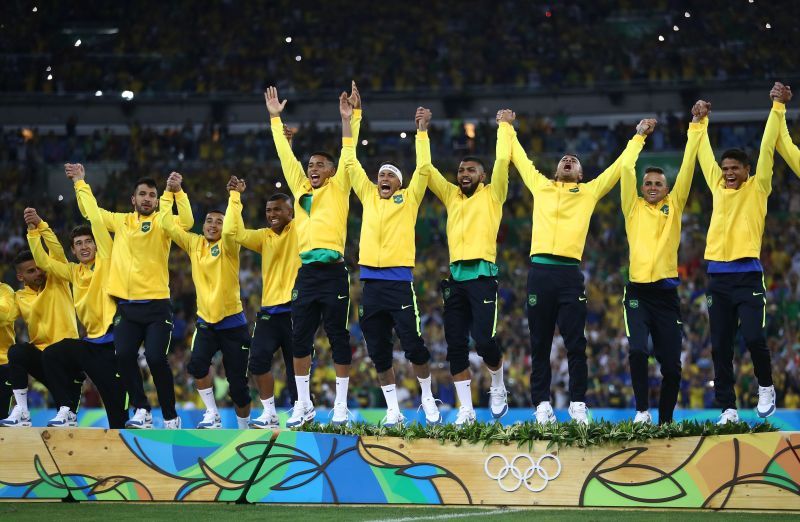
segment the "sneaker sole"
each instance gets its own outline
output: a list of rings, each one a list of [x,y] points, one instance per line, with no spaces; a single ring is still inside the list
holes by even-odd
[[[308,416],[302,418],[300,422],[292,425],[291,426],[287,420],[286,427],[289,428],[295,428],[300,427],[309,422],[313,421],[314,417],[315,419],[316,412],[314,411]]]
[[[28,422],[20,422],[22,423],[12,424],[0,424],[0,427],[14,428],[21,427],[32,427],[32,423]]]
[[[49,423],[48,422],[47,427],[59,428],[64,427],[78,427],[77,423],[56,424],[51,424]]]
[[[426,425],[430,426],[437,425],[442,425],[443,423],[443,418],[441,414],[440,413],[438,419],[433,421],[429,420],[426,417]]]
[[[152,424],[140,425],[130,425],[126,424],[124,429],[152,429]]]
[[[253,428],[254,429],[279,429],[280,427],[279,425],[261,424],[252,421],[248,423],[249,427]]]
[[[499,419],[506,415],[508,411],[508,406],[509,405],[505,404],[502,411],[498,414],[494,413],[494,411],[492,411],[492,417],[495,419]]]
[[[221,429],[221,423],[220,425],[202,426],[198,425],[196,429]]]
[[[766,418],[770,416],[775,413],[776,409],[775,405],[771,405],[773,406],[767,412],[763,414],[759,411],[756,408],[756,412],[759,418]]]

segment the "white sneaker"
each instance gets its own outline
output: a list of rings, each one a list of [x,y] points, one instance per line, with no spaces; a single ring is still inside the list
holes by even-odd
[[[490,399],[489,403],[492,416],[496,419],[503,417],[508,412],[507,396],[507,392],[504,386],[498,387],[490,387],[489,396],[490,394]]]
[[[402,427],[405,421],[405,418],[399,410],[393,409],[387,409],[387,412],[381,423],[385,427],[387,428]]]
[[[249,427],[257,429],[278,429],[280,428],[278,416],[269,414],[265,409],[261,416],[251,420],[249,423]]]
[[[130,429],[151,429],[153,425],[152,422],[152,416],[150,412],[142,408],[140,408],[135,410],[134,414],[125,424],[125,428]]]
[[[177,430],[181,429],[181,420],[180,416],[170,420],[164,420],[164,429],[167,430]]]
[[[331,424],[335,426],[339,426],[346,425],[350,420],[350,413],[345,402],[336,402],[332,411],[333,419],[332,417]]]
[[[537,424],[544,425],[557,422],[556,417],[549,401],[541,401],[538,405],[535,411],[535,416]]]
[[[47,423],[47,427],[77,427],[77,415],[72,412],[70,408],[66,406],[62,406],[57,413],[56,416]]]
[[[582,424],[587,425],[589,424],[588,414],[588,410],[585,402],[571,402],[569,407],[568,412],[571,418],[575,421]]]
[[[6,419],[0,420],[0,426],[5,427],[31,427],[32,425],[29,411],[23,409],[16,404],[10,415]]]
[[[732,408],[728,408],[722,412],[718,421],[716,425],[722,425],[730,423],[735,423],[739,422],[738,410]]]
[[[457,427],[461,427],[472,424],[476,422],[476,414],[473,408],[468,408],[463,406],[460,407],[454,424]]]
[[[768,417],[775,412],[776,393],[775,392],[774,386],[765,387],[759,386],[758,394],[759,398],[756,410],[759,417],[764,418]]]
[[[637,411],[637,412],[633,421],[634,424],[652,424],[652,417],[649,411]]]
[[[215,410],[206,410],[201,421],[197,426],[197,429],[221,429],[221,418],[219,412]]]
[[[442,416],[436,404],[437,400],[431,396],[424,399],[421,402],[420,408],[422,408],[425,414],[426,425],[440,425],[444,422]]]
[[[300,427],[304,424],[313,420],[316,413],[314,407],[310,402],[305,404],[297,400],[292,410],[292,413],[286,423],[286,428],[296,428]]]

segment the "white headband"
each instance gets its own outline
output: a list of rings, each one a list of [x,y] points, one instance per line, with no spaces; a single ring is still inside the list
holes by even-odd
[[[382,171],[386,170],[396,175],[400,182],[402,187],[403,179],[402,174],[400,170],[395,166],[387,163],[382,165],[379,169],[379,173]]]

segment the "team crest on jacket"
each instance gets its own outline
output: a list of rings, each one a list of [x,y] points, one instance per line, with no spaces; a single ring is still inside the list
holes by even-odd
[[[666,215],[669,215],[669,206],[665,204],[661,207],[660,211]]]
[[[446,300],[450,297],[451,293],[451,289],[449,288],[445,288],[443,294],[444,300]]]
[[[214,245],[211,249],[210,251],[211,255],[215,257],[219,255],[220,254],[220,250],[219,245]]]
[[[358,313],[359,317],[363,317],[364,313],[364,310],[363,305],[359,305],[358,308]]]
[[[631,300],[630,299],[629,304],[632,309],[635,309],[639,307],[639,303],[638,300]]]
[[[291,300],[293,301],[297,299],[298,295],[298,291],[297,289],[293,289],[291,296]]]
[[[118,326],[121,321],[121,315],[116,315],[113,320],[113,324],[114,326]]]
[[[574,193],[578,193],[580,190],[580,188],[576,186],[570,189],[569,188],[569,192]]]
[[[707,298],[707,306],[710,307],[712,306],[713,302],[712,296],[710,295],[708,295]]]
[[[394,203],[398,204],[402,204],[404,200],[402,193],[397,195],[396,194],[393,198]]]
[[[146,233],[150,231],[151,227],[151,222],[143,222],[141,225],[141,231],[144,233]]]
[[[532,307],[537,305],[537,295],[535,294],[529,294],[528,299],[528,305]]]

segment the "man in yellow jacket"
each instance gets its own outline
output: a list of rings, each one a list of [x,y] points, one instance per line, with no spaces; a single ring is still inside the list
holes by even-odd
[[[537,422],[543,424],[556,421],[550,402],[551,371],[550,356],[554,330],[557,323],[566,347],[569,371],[570,417],[577,422],[588,424],[588,411],[585,403],[588,375],[585,338],[584,333],[587,309],[583,274],[579,268],[590,220],[597,202],[610,191],[617,182],[625,165],[633,165],[644,144],[645,137],[653,128],[641,122],[635,134],[620,157],[594,180],[584,183],[581,163],[573,154],[565,154],[558,163],[554,179],[549,179],[539,172],[528,158],[510,125],[506,129],[512,140],[512,161],[534,198],[527,307],[532,353],[531,394]]]
[[[699,101],[692,110],[694,118],[688,129],[688,138],[681,166],[671,191],[664,171],[656,167],[646,167],[641,188],[642,197],[637,194],[635,165],[626,161],[621,176],[620,185],[621,201],[630,253],[629,281],[624,290],[623,299],[623,314],[629,345],[629,362],[637,413],[634,419],[634,423],[652,423],[652,417],[649,411],[648,338],[652,338],[654,355],[660,366],[662,381],[659,400],[659,424],[671,422],[678,395],[681,375],[682,326],[680,312],[680,301],[677,291],[679,285],[677,256],[681,235],[681,219],[689,193],[695,168],[697,151],[705,124],[703,106]],[[655,120],[644,120],[651,127],[655,125]]]
[[[158,210],[160,205],[171,212],[173,202],[177,202],[180,226],[187,231],[194,224],[188,197],[181,189],[181,175],[173,171],[167,181],[167,191],[159,198],[155,180],[148,178],[139,179],[134,183],[131,201],[134,212],[114,213],[100,209],[106,228],[114,235],[109,282],[106,288],[108,294],[117,301],[118,313],[114,329],[114,342],[120,373],[135,411],[125,427],[136,429],[152,427],[152,418],[137,359],[140,346],[144,343],[145,357],[157,391],[166,429],[180,429],[180,421],[175,408],[174,380],[167,358],[172,332],[172,312],[170,299],[168,263],[171,239],[163,228]],[[86,218],[86,213],[79,200],[80,211]]]
[[[15,344],[8,349],[8,364],[9,380],[15,400],[15,406],[8,417],[0,421],[0,427],[22,427],[31,426],[27,397],[29,374],[44,385],[54,394],[43,365],[43,352],[64,339],[78,339],[77,324],[69,282],[50,276],[35,263],[31,250],[23,250],[14,259],[18,280],[24,284],[23,288],[16,291],[14,305],[2,306],[1,323],[13,323],[20,315],[27,325],[29,341]],[[40,235],[39,241],[44,240],[51,258],[66,263],[66,257],[62,246],[53,232],[33,208],[26,208],[23,215],[29,232],[37,231]],[[71,374],[70,400],[77,403],[83,380],[82,373]]]
[[[105,227],[89,187],[85,182],[85,170],[82,164],[65,164],[66,175],[73,181],[77,199],[82,200],[91,225],[81,224],[72,229],[70,235],[71,251],[80,263],[71,263],[49,256],[45,251],[40,238],[53,232],[46,229],[29,229],[28,242],[36,264],[52,278],[71,283],[74,308],[87,334],[83,339],[64,339],[48,347],[43,353],[43,368],[58,409],[56,417],[47,423],[49,427],[76,426],[79,396],[74,395],[74,375],[85,372],[97,388],[106,410],[109,428],[122,429],[128,419],[124,387],[118,374],[113,342],[113,322],[117,305],[105,292],[110,266],[112,239]]]
[[[371,360],[375,365],[382,391],[387,404],[387,412],[382,424],[387,427],[402,425],[405,419],[400,410],[397,396],[395,375],[392,367],[393,357],[392,328],[396,332],[406,357],[411,363],[421,387],[421,403],[428,424],[440,424],[442,419],[431,390],[430,355],[421,336],[420,316],[413,284],[413,268],[415,264],[415,229],[418,210],[426,191],[428,182],[428,165],[418,165],[406,190],[402,188],[403,178],[401,170],[395,164],[385,163],[378,170],[377,185],[370,180],[357,158],[349,125],[342,125],[343,145],[342,154],[353,189],[363,205],[363,213],[359,249],[360,278],[363,283],[362,302],[359,308],[359,321]],[[421,108],[417,113],[417,121],[425,115]]]
[[[239,245],[235,240],[235,219],[215,210],[208,211],[203,224],[202,235],[188,232],[177,225],[170,206],[161,210],[163,228],[174,242],[189,255],[197,300],[197,319],[191,345],[191,355],[187,370],[194,379],[197,390],[206,408],[203,418],[197,425],[197,429],[221,429],[221,419],[214,395],[213,380],[209,372],[213,357],[218,352],[222,352],[222,361],[229,386],[229,393],[235,407],[238,429],[248,429],[251,401],[247,380],[247,368],[250,344],[250,334],[240,297],[239,270]],[[228,182],[229,204],[240,197],[235,186]]]
[[[4,419],[8,417],[11,400],[13,396],[10,382],[10,378],[7,354],[9,349],[15,342],[15,337],[14,320],[6,319],[11,316],[11,311],[16,309],[15,297],[14,290],[8,285],[4,283],[0,283],[0,419]]]
[[[264,408],[262,414],[250,421],[250,426],[257,429],[278,429],[279,424],[274,395],[274,377],[272,373],[272,364],[275,351],[281,350],[285,366],[287,385],[293,401],[298,401],[298,396],[293,363],[291,297],[300,263],[297,232],[293,218],[294,213],[290,196],[282,193],[275,193],[267,200],[265,212],[268,227],[259,229],[246,229],[243,221],[241,196],[230,200],[227,216],[235,220],[235,238],[240,245],[259,254],[261,258],[262,291],[261,308],[257,315],[252,337],[248,367],[250,374],[254,376],[260,399]],[[238,194],[247,189],[245,180],[233,177]]]
[[[279,101],[276,87],[270,87],[265,96],[274,141],[286,181],[297,202],[295,218],[301,264],[292,294],[292,307],[294,366],[298,395],[292,414],[286,424],[287,428],[299,427],[315,418],[315,411],[310,396],[310,371],[314,337],[321,319],[330,342],[336,375],[336,387],[332,423],[339,426],[348,422],[347,396],[352,355],[348,327],[350,302],[349,275],[343,260],[349,208],[350,179],[345,172],[343,163],[336,169],[333,157],[324,152],[311,153],[305,174],[286,139],[280,115],[287,103]],[[351,126],[353,137],[356,142],[361,118],[360,99],[354,82],[351,97],[339,105],[343,125]]]
[[[751,357],[758,386],[758,403],[755,411],[761,417],[767,417],[775,412],[775,392],[772,379],[770,355],[765,336],[766,312],[766,294],[760,257],[768,197],[771,192],[775,148],[785,114],[785,106],[780,100],[780,95],[774,88],[770,95],[773,102],[762,139],[755,175],[750,177],[750,161],[746,153],[739,149],[726,150],[717,164],[706,131],[703,135],[698,152],[698,159],[706,182],[712,192],[713,211],[707,237],[705,256],[709,281],[707,296],[713,361],[715,373],[714,384],[715,398],[722,411],[719,423],[737,422],[739,418],[734,387],[736,379],[733,364],[734,346],[739,330]]]
[[[435,167],[430,167],[429,188],[444,204],[448,217],[446,226],[450,259],[450,278],[440,283],[444,301],[444,325],[447,344],[447,357],[460,405],[455,424],[460,427],[476,421],[471,392],[471,374],[469,364],[469,338],[474,339],[477,353],[481,356],[491,375],[490,396],[490,410],[494,418],[501,418],[508,410],[503,374],[502,352],[496,338],[498,306],[498,289],[496,257],[497,235],[502,215],[502,207],[507,197],[509,160],[511,151],[507,131],[511,115],[511,111],[503,111],[498,117],[496,157],[490,183],[486,184],[485,166],[478,157],[466,157],[458,164],[457,185],[447,181]],[[417,148],[417,165],[431,164],[430,147],[427,132],[431,117],[430,111],[423,108],[423,116],[418,119]]]

